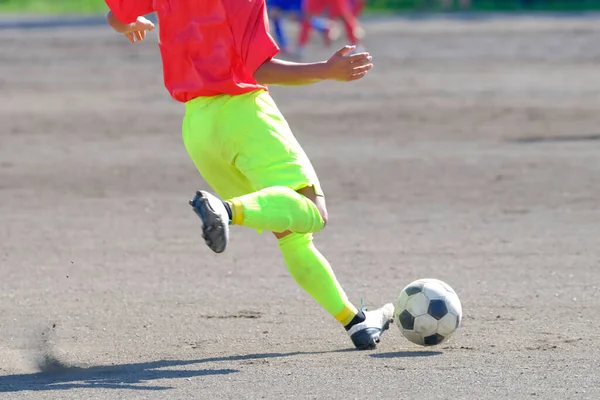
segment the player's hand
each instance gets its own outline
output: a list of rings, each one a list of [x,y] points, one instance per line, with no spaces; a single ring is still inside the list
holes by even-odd
[[[339,81],[353,81],[363,78],[373,67],[372,60],[372,56],[367,52],[353,54],[349,54],[355,50],[356,46],[345,46],[336,52],[327,62],[328,79]]]
[[[138,17],[136,21],[130,24],[127,28],[123,33],[128,39],[131,43],[135,43],[143,40],[146,38],[147,32],[154,30],[154,24],[150,21],[144,17]]]

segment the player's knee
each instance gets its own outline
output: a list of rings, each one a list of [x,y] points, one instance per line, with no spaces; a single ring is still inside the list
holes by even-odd
[[[319,230],[323,229],[327,225],[328,219],[328,215],[325,198],[321,195],[317,195],[314,186],[309,186],[311,187],[306,187],[298,190],[298,192],[313,202],[316,207],[323,222],[323,226]]]
[[[284,237],[288,236],[293,233],[290,231],[286,231],[284,232],[273,232],[274,236],[279,240],[284,238]]]
[[[324,197],[320,196],[318,196],[316,200],[315,204],[323,221],[323,228],[327,225],[328,221],[328,213],[325,205],[325,201]],[[321,201],[319,200],[322,200],[322,205],[320,205]]]

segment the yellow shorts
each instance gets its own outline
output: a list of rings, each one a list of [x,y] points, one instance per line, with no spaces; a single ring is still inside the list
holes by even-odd
[[[186,113],[183,121],[182,132],[184,144],[191,158],[204,179],[220,197],[226,200],[272,186],[284,186],[295,190],[312,186],[318,195],[323,195],[316,173],[310,161],[291,131],[289,126],[268,92],[260,90],[241,95],[223,95],[196,98],[186,103]]]

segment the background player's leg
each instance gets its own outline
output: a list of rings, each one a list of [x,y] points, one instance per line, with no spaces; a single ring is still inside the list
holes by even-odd
[[[321,33],[328,31],[329,27],[329,22],[327,19],[320,17],[312,17],[310,20],[312,27],[316,30]]]
[[[301,58],[304,54],[304,50],[310,38],[310,34],[312,27],[311,23],[311,19],[321,14],[324,8],[324,4],[323,0],[305,0],[302,5],[302,15],[300,31],[298,42],[298,47],[296,51],[296,56]]]
[[[273,24],[276,41],[283,52],[287,53],[289,49],[288,46],[287,36],[284,29],[283,24],[283,15],[282,10],[277,7],[272,7],[269,13],[270,20]]]
[[[311,15],[305,15],[301,21],[300,32],[298,42],[298,47],[296,51],[296,56],[301,58],[304,54],[304,50],[309,40],[312,27],[310,21],[312,17]]]
[[[367,3],[367,0],[354,0],[353,6],[353,10],[352,10],[357,22],[357,26],[355,27],[354,34],[356,38],[360,41],[364,40],[365,32],[360,22],[360,18],[362,14]]]
[[[348,42],[352,45],[357,45],[358,41],[356,34],[359,30],[359,26],[357,20],[352,13],[346,12],[341,15],[341,19],[345,29]]]
[[[330,47],[335,39],[336,40],[339,35],[338,30],[334,21],[327,18],[319,17],[314,17],[310,20],[314,29],[321,33],[326,47]]]
[[[358,20],[355,16],[351,5],[350,0],[330,0],[331,4],[331,14],[332,18],[337,17],[341,19],[345,29],[348,42],[353,45],[357,45],[358,41],[356,34],[359,30]]]

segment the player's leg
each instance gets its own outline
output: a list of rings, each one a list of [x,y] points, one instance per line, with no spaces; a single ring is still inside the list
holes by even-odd
[[[223,107],[231,100],[232,96],[223,95],[210,97],[201,97],[186,103],[186,111],[182,126],[182,135],[185,147],[201,175],[213,190],[222,198],[233,198],[256,190],[248,180],[234,165],[235,152],[229,144],[229,140],[218,124],[218,115]],[[227,214],[226,205],[220,201],[215,201],[217,197],[205,192],[199,192],[193,202],[194,210],[202,220],[203,236],[208,246],[214,251],[219,253],[224,251],[228,242],[230,218]]]
[[[355,18],[349,14],[345,15],[341,15],[341,19],[346,32],[346,36],[348,41],[351,45],[355,45],[359,42],[358,38],[356,34],[359,32],[359,28]]]
[[[229,105],[220,111],[220,126],[225,130],[232,132],[230,142],[236,145],[235,156],[231,163],[253,184],[254,192],[226,200],[230,206],[233,225],[241,225],[263,231],[280,232],[313,233],[322,229],[326,222],[319,207],[311,200],[296,191],[305,187],[313,187],[317,195],[322,195],[319,181],[313,168],[269,94],[263,90],[241,96],[236,96],[229,101]]]
[[[302,21],[304,18],[304,11],[308,9],[315,15],[309,18],[310,23],[312,27],[317,31],[323,34],[327,34],[331,28],[331,21],[325,18],[316,15],[322,12],[312,4],[307,4],[302,0],[288,0],[290,3],[290,7],[289,11],[297,16],[297,21]]]
[[[349,302],[343,289],[338,282],[328,261],[314,245],[312,234],[299,234],[290,232],[274,233],[278,240],[278,244],[289,272],[296,282],[324,308],[331,315],[344,326],[355,346],[359,349],[373,349],[379,341],[381,334],[390,326],[394,309],[392,304],[386,304],[382,308],[373,310],[358,310]],[[312,187],[305,187],[298,192],[314,201],[317,206],[327,221],[327,214],[324,196],[318,196]]]
[[[257,191],[233,198],[228,201],[232,223],[275,232],[283,258],[292,278],[328,312],[345,327],[357,348],[373,348],[378,341],[381,333],[388,328],[394,308],[390,305],[371,311],[360,311],[350,303],[326,259],[314,246],[311,232],[321,229],[327,220],[327,210],[319,182],[313,167],[268,93],[262,92],[241,96],[236,96],[220,111],[219,125],[221,129],[239,133],[229,139],[236,149],[232,161]],[[222,202],[212,195],[208,203],[212,209],[220,209]],[[226,159],[232,156],[226,150]]]
[[[276,238],[285,263],[290,274],[297,284],[305,290],[311,297],[348,330],[357,324],[364,322],[365,318],[364,312],[356,308],[348,299],[344,291],[336,278],[332,268],[327,260],[313,244],[313,233],[297,233],[289,231],[283,232],[273,232]],[[326,205],[324,196],[317,194],[318,190],[313,186],[307,186],[296,191],[314,203],[325,223],[328,219]]]
[[[313,28],[317,31],[321,33],[326,33],[329,29],[329,24],[327,19],[320,17],[315,16],[310,19],[310,22]]]
[[[323,0],[304,0],[302,4],[301,22],[300,31],[298,42],[298,47],[296,51],[296,56],[300,58],[303,56],[306,47],[309,41],[312,28],[311,20],[321,14],[324,8]]]
[[[335,20],[323,17],[314,17],[311,19],[311,23],[315,30],[321,33],[326,47],[331,47],[332,43],[340,37],[340,31]]]
[[[355,45],[359,42],[359,40],[356,34],[359,32],[359,25],[358,20],[355,16],[351,7],[350,0],[330,0],[331,6],[331,12],[332,18],[335,17],[340,18],[342,22],[346,32],[347,39],[350,44]]]
[[[319,32],[323,37],[326,47],[330,47],[333,41],[339,37],[339,31],[334,21],[318,16],[314,16],[309,18],[310,24],[312,28]],[[298,9],[296,13],[294,13],[295,19],[300,23],[301,29],[303,23],[305,19],[302,9]],[[304,47],[302,46],[299,45],[299,49]],[[301,51],[297,51],[301,55]],[[308,41],[308,38],[304,39]]]
[[[272,116],[260,115],[263,111],[260,107],[262,90],[239,96],[219,96],[196,99],[186,104],[186,113],[183,124],[183,136],[185,147],[203,177],[221,198],[232,199],[225,204],[208,192],[199,192],[191,203],[203,222],[203,233],[209,247],[216,252],[223,252],[227,244],[230,223],[251,227],[260,231],[266,230],[276,232],[293,231],[303,233],[315,232],[323,228],[325,221],[314,203],[294,190],[307,185],[304,176],[314,176],[314,183],[309,182],[311,186],[318,185],[314,171],[303,171],[303,164],[294,164],[290,168],[282,167],[280,157],[288,157],[286,143],[280,141],[275,127],[264,122]],[[278,178],[269,181],[268,176],[277,176],[283,173],[291,174],[293,178],[286,181],[287,186],[279,184]],[[262,174],[261,185],[257,186],[249,181],[249,176],[257,180],[255,169],[260,169]],[[257,130],[262,136],[256,138],[249,134]],[[301,176],[292,183],[295,175]],[[288,125],[281,117],[280,123]],[[259,125],[252,129],[252,123]],[[294,167],[293,173],[288,172]]]
[[[360,41],[364,40],[365,32],[360,22],[360,17],[361,17],[367,2],[367,0],[354,0],[353,5],[352,3],[353,8],[352,10],[357,22],[357,25],[354,32],[355,37]]]
[[[313,15],[309,14],[303,14],[300,25],[300,32],[298,42],[298,46],[296,50],[296,57],[302,58],[304,54],[305,49],[309,41],[312,27],[310,21]]]
[[[283,19],[281,10],[277,9],[273,9],[271,13],[270,18],[273,24],[275,35],[276,40],[279,46],[284,53],[287,53],[289,49],[288,45],[287,36],[284,30],[283,25]]]
[[[267,6],[269,17],[269,19],[273,26],[276,40],[283,53],[288,53],[289,51],[287,36],[285,32],[283,19],[285,18],[284,12],[284,8],[285,4],[280,0],[270,0],[267,2]]]

